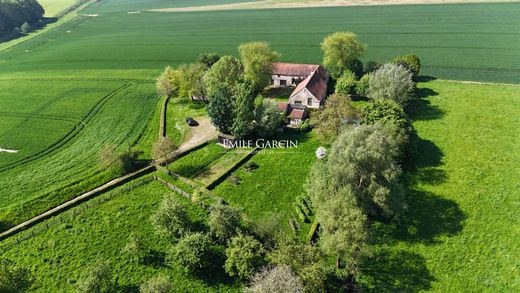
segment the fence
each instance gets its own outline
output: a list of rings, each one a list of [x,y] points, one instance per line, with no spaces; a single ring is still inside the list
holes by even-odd
[[[190,200],[192,200],[192,196],[188,193],[174,185],[159,177],[154,175],[153,178],[158,181],[160,182],[169,188],[178,193],[186,198]]]

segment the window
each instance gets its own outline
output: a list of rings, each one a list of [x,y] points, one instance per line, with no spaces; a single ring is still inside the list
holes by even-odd
[[[287,81],[285,80],[280,80],[280,85],[284,86],[287,85]]]
[[[308,106],[311,106],[313,102],[313,99],[312,98],[308,98],[307,103]]]
[[[294,104],[299,105],[303,104],[302,103],[302,101],[295,101]]]

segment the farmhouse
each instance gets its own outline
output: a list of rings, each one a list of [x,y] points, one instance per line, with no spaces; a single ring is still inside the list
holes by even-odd
[[[290,125],[297,126],[308,117],[307,108],[318,108],[322,105],[327,93],[327,86],[329,78],[329,74],[322,66],[313,64],[299,64],[276,62],[273,65],[273,71],[271,81],[272,86],[295,86],[294,90],[290,95],[288,103],[278,103],[280,109],[288,118]]]
[[[311,108],[319,108],[326,96],[327,89],[327,85],[329,78],[329,74],[322,66],[313,64],[299,64],[276,62],[273,65],[273,71],[271,81],[272,86],[296,86],[289,99],[289,104],[294,105],[302,105]]]

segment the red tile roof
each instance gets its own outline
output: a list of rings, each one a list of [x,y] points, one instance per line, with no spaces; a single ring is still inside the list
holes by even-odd
[[[298,76],[306,76],[310,75],[320,67],[320,65],[312,64],[298,64],[278,62],[273,62],[273,74],[277,75]]]
[[[328,74],[324,71],[318,70],[304,80],[300,83],[298,85],[291,95],[291,97],[295,95],[305,88],[306,88],[320,101],[324,99],[326,95],[328,78]]]
[[[297,109],[293,109],[289,115],[290,118],[295,119],[303,119],[303,118],[305,114],[305,110]]]
[[[279,102],[277,103],[279,110],[280,110],[284,112],[286,112],[288,107],[288,103],[286,102]]]

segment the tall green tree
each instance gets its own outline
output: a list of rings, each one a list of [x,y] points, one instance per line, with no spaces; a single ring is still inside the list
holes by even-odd
[[[194,98],[204,100],[206,100],[207,96],[207,92],[206,87],[204,81],[204,77],[206,73],[206,69],[205,65],[198,63],[191,63],[193,64],[184,65],[179,68],[181,77],[180,76],[179,95],[181,97],[188,97],[192,99]]]
[[[351,32],[336,32],[326,37],[321,44],[321,48],[324,54],[323,64],[331,73],[336,78],[340,76],[345,70],[349,69],[352,71],[356,72],[357,61],[363,54],[366,48],[366,46],[358,40],[357,35]]]
[[[12,293],[25,292],[29,290],[32,285],[33,281],[31,274],[29,270],[18,265],[9,259],[1,258],[0,261],[0,292]]]
[[[272,62],[276,61],[280,57],[279,53],[272,51],[269,44],[265,42],[250,42],[239,45],[239,51],[241,60],[244,67],[244,78],[251,86],[255,94],[256,93],[260,93],[265,87],[269,85],[272,73]]]
[[[231,56],[223,56],[209,69],[204,78],[204,82],[208,95],[210,99],[214,96],[220,91],[222,87],[226,88],[228,92],[233,91],[243,79],[242,75],[244,70],[241,62],[237,59]]]
[[[255,112],[254,117],[255,132],[258,136],[263,137],[268,137],[272,136],[275,132],[283,123],[285,118],[285,114],[281,114],[280,110],[277,105],[277,103],[269,99],[265,99],[259,95],[255,101]]]
[[[247,84],[240,84],[234,89],[235,103],[235,117],[233,122],[232,131],[233,136],[237,138],[245,137],[251,133],[252,129],[252,122],[254,118],[254,97],[252,92],[250,88]]]
[[[212,90],[212,92],[209,97],[209,102],[206,107],[207,112],[213,125],[221,132],[227,134],[231,134],[232,132],[235,119],[236,103],[234,99],[233,92],[228,86],[224,84],[216,85],[216,88]]]
[[[178,70],[176,70],[169,66],[167,66],[164,70],[162,74],[157,78],[156,83],[156,89],[158,94],[170,97],[175,96],[179,94],[180,85],[181,81],[181,72]]]
[[[224,267],[227,273],[231,276],[237,276],[243,279],[249,278],[253,273],[262,263],[264,253],[264,249],[261,243],[253,237],[248,235],[240,234],[230,239],[228,243],[228,247],[225,252],[227,258]]]
[[[369,82],[368,96],[372,99],[390,99],[402,105],[406,105],[408,101],[412,98],[415,88],[415,84],[412,79],[412,73],[402,65],[387,63],[379,69],[371,74]]]

